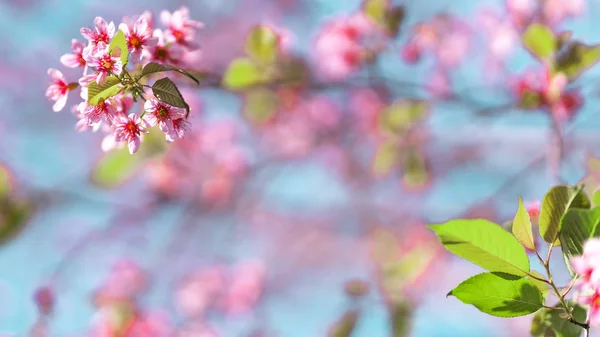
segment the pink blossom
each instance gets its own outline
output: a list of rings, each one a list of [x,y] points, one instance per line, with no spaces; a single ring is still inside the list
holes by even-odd
[[[173,121],[184,117],[186,113],[185,109],[171,106],[155,99],[150,99],[145,102],[144,106],[146,113],[146,120],[150,126],[154,126],[158,124],[161,131],[165,133],[170,140],[176,137]],[[182,123],[177,122],[181,127]],[[178,131],[182,131],[180,127]]]
[[[591,326],[595,326],[600,325],[600,296],[599,289],[595,289],[591,295],[585,296],[577,296],[577,300],[580,304],[584,305],[588,305],[590,308],[588,314],[588,321]]]
[[[173,127],[173,131],[171,134],[167,134],[165,139],[169,142],[173,142],[175,139],[180,138],[184,138],[186,132],[189,132],[191,128],[191,124],[186,119],[182,117],[183,118],[173,119],[172,121]]]
[[[90,28],[86,27],[80,29],[81,34],[88,40],[89,44],[84,54],[97,54],[99,47],[97,46],[101,43],[108,45],[110,41],[115,35],[115,24],[111,21],[109,25],[102,17],[96,17],[94,21],[95,28],[94,30]]]
[[[67,82],[63,74],[58,70],[51,68],[47,70],[51,78],[51,85],[47,89],[46,93],[46,97],[55,102],[53,106],[53,111],[57,112],[62,110],[66,104],[68,97],[68,93],[70,89],[70,86]]]
[[[532,221],[537,221],[537,218],[538,220],[541,209],[541,202],[538,200],[534,201],[531,201],[524,204],[525,208],[527,211]]]
[[[519,27],[523,27],[531,18],[537,10],[537,0],[506,0],[506,6],[510,16],[515,24]]]
[[[158,41],[158,37],[153,37],[152,31],[148,23],[144,17],[140,17],[133,25],[130,25],[123,23],[119,25],[119,29],[124,32],[127,40],[127,44],[129,49],[132,53],[134,60],[139,60],[142,56],[142,50],[145,48],[151,48],[155,46]]]
[[[160,15],[161,22],[168,28],[165,32],[165,35],[167,42],[173,42],[188,47],[196,47],[192,44],[195,39],[196,30],[204,27],[203,23],[189,19],[189,11],[186,7],[182,7],[172,13],[163,10]]]
[[[94,55],[87,55],[86,61],[87,61],[89,66],[96,68],[97,75],[96,82],[99,84],[103,84],[106,80],[107,76],[112,75],[120,75],[123,68],[123,64],[120,58],[121,53],[120,49],[117,48],[110,52],[108,46],[101,42],[98,45],[98,52]]]
[[[88,125],[93,125],[99,123],[103,117],[106,122],[109,126],[112,125],[117,115],[117,111],[115,107],[115,102],[111,99],[107,100],[102,100],[96,105],[89,105],[85,103],[80,104],[80,111],[86,120]]]
[[[85,47],[84,43],[75,39],[72,39],[71,44],[71,48],[73,52],[69,54],[65,54],[60,58],[60,62],[67,67],[71,68],[86,67],[86,61],[83,57],[83,51]]]
[[[227,295],[225,296],[223,305],[226,312],[233,315],[247,313],[257,304],[263,291],[265,279],[265,266],[263,262],[259,260],[245,261],[235,266],[232,272],[232,282],[228,289]]]
[[[55,302],[55,297],[54,293],[51,288],[47,286],[44,286],[37,289],[34,295],[34,300],[37,306],[40,313],[45,314],[50,314],[53,310]]]
[[[219,267],[213,267],[200,270],[190,275],[183,280],[176,293],[176,303],[180,312],[187,316],[192,317],[202,316],[207,309],[211,306],[218,296],[223,290],[223,284],[225,280],[224,270]]]
[[[150,61],[162,63],[176,64],[180,62],[180,61],[184,55],[184,49],[180,46],[175,44],[167,43],[164,34],[162,30],[156,29],[153,33],[153,37],[155,37],[156,41],[155,45],[144,48],[142,52],[142,56]]]
[[[108,277],[104,284],[97,292],[96,297],[100,302],[115,301],[131,300],[145,289],[147,282],[147,277],[144,271],[140,268],[138,264],[129,260],[119,260],[112,268]]]
[[[584,0],[548,0],[543,3],[543,7],[542,9],[545,16],[548,20],[550,24],[555,25],[559,25],[565,18],[581,15],[585,10],[586,6]]]
[[[574,257],[571,260],[571,264],[575,272],[581,276],[581,279],[578,281],[580,285],[595,289],[600,287],[600,239],[590,239],[585,242],[584,246],[583,255]]]
[[[145,19],[147,23],[149,30],[152,32],[154,29],[155,22],[154,21],[154,16],[152,12],[148,10],[146,10],[140,15],[136,15],[128,17],[123,17],[122,20],[123,23],[129,26],[133,26],[140,19]]]
[[[142,133],[148,133],[145,128],[148,127],[147,122],[134,113],[132,113],[126,118],[120,117],[115,123],[115,129],[114,131],[115,141],[119,142],[123,142],[127,141],[130,154],[136,153],[139,148],[141,141]]]

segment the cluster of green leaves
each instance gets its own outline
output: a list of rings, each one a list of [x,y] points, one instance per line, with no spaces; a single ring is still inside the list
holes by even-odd
[[[389,0],[364,0],[362,6],[363,13],[374,22],[391,37],[396,37],[399,33],[401,24],[405,16],[405,7],[400,5],[396,6],[391,6]]]
[[[301,83],[305,78],[307,69],[305,64],[299,59],[283,53],[281,47],[280,36],[270,27],[263,25],[257,25],[250,30],[245,42],[245,50],[246,56],[237,58],[230,63],[223,76],[222,83],[225,88],[244,95],[243,115],[251,122],[261,124],[270,120],[280,108],[282,103],[278,94],[273,90],[272,85],[285,86]]]
[[[7,168],[0,166],[0,245],[13,238],[24,229],[29,219],[32,215],[35,209],[34,202],[16,193],[14,184],[12,180],[11,174]]]
[[[427,182],[429,177],[424,157],[418,149],[405,142],[407,136],[411,129],[425,118],[429,108],[427,102],[418,100],[401,99],[390,104],[379,112],[379,130],[384,140],[379,144],[372,163],[372,170],[376,176],[382,176],[388,174],[398,165],[402,165],[403,179],[407,185],[414,187],[421,186]]]
[[[542,262],[546,268],[548,279],[542,278],[541,274],[530,269],[530,261],[525,249],[537,252],[531,220],[520,198],[519,206],[512,223],[512,233],[505,230],[501,226],[483,219],[473,220],[452,220],[445,223],[429,226],[437,235],[447,250],[489,271],[476,275],[464,281],[448,294],[456,297],[464,303],[473,305],[484,313],[500,317],[514,317],[538,312],[534,319],[531,332],[535,336],[550,336],[573,337],[579,336],[582,328],[567,321],[567,311],[579,322],[585,322],[586,310],[570,302],[565,302],[564,294],[556,294],[562,302],[553,307],[560,306],[564,311],[547,308],[545,302],[549,284],[556,291],[557,287],[553,284],[547,260]],[[570,257],[582,254],[584,242],[590,238],[600,236],[600,207],[591,208],[593,204],[581,186],[560,185],[551,188],[543,198],[539,219],[539,234],[550,248],[561,245],[565,262],[570,271]]]
[[[572,32],[567,32],[555,33],[551,28],[540,23],[533,23],[521,34],[521,41],[524,46],[530,53],[534,57],[546,65],[552,74],[563,73],[570,82],[574,81],[585,71],[600,61],[600,44],[588,45],[576,40],[572,39]],[[543,100],[540,93],[528,89],[521,98],[520,107],[526,109],[530,109],[537,108]]]
[[[180,68],[170,65],[151,62],[144,66],[139,74],[130,75],[125,68],[127,64],[129,55],[126,39],[123,31],[118,31],[114,38],[110,41],[109,51],[111,53],[118,48],[121,52],[121,60],[123,63],[123,70],[122,74],[118,76],[112,75],[107,77],[106,81],[100,85],[95,82],[91,82],[88,87],[88,105],[97,105],[106,100],[124,91],[130,91],[135,99],[143,93],[143,89],[140,85],[140,80],[150,75],[162,72],[175,72],[184,75],[199,85],[200,83],[192,74]],[[155,82],[151,87],[154,96],[159,100],[176,107],[185,108],[189,115],[189,106],[185,101],[179,90],[173,81],[167,77],[163,77]]]

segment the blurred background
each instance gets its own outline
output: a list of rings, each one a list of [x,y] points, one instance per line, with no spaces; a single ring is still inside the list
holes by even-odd
[[[485,218],[501,224],[513,218],[520,196],[531,206],[553,185],[598,178],[599,119],[595,118],[598,69],[592,68],[568,87],[579,100],[562,112],[550,108],[520,109],[519,83],[544,69],[522,46],[519,36],[528,23],[542,21],[557,31],[571,30],[575,38],[590,44],[598,43],[600,4],[595,0],[395,1],[385,6],[404,9],[398,35],[359,27],[352,35],[353,48],[327,36],[363,11],[359,0],[222,0],[166,1],[1,0],[0,5],[0,155],[3,204],[0,216],[0,336],[280,336],[291,337],[322,336],[529,336],[530,316],[505,320],[489,317],[445,294],[480,268],[449,256],[425,226],[458,217]],[[63,68],[58,59],[70,50],[71,38],[82,40],[80,27],[92,27],[96,15],[118,24],[123,17],[152,11],[158,27],[161,10],[176,11],[182,6],[189,8],[190,18],[205,23],[196,37],[201,49],[180,64],[184,69],[207,75],[199,88],[182,79],[180,89],[191,107],[191,130],[185,138],[170,144],[147,136],[140,152],[132,156],[120,150],[102,152],[102,132],[77,132],[70,107],[79,103],[78,92],[71,93],[66,109],[56,114],[44,93],[49,84],[47,68],[60,68],[71,83],[78,80],[77,70]],[[281,52],[300,63],[301,81],[273,88],[277,108],[266,108],[272,101],[252,100],[249,93],[225,89],[218,82],[231,60],[244,56],[244,41],[250,29],[260,23],[279,31]],[[337,56],[340,47],[356,52]]]

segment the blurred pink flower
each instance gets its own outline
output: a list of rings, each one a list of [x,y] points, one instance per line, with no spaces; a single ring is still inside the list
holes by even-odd
[[[514,23],[518,27],[524,27],[531,19],[535,14],[537,10],[537,2],[534,0],[506,0],[506,7],[508,11],[509,15]]]
[[[585,11],[586,5],[584,0],[547,0],[543,2],[543,13],[551,25],[557,25],[561,23],[564,19],[580,15]]]
[[[233,315],[238,315],[248,313],[257,304],[264,289],[265,277],[265,266],[263,262],[259,260],[250,260],[241,262],[234,266],[231,276],[232,280],[230,285],[226,288],[226,293],[221,303],[226,313]]]
[[[66,80],[63,74],[58,70],[51,68],[47,70],[51,78],[51,84],[47,89],[45,96],[56,103],[53,106],[53,110],[57,112],[62,110],[66,104],[68,97],[68,93],[70,89],[69,85]]]
[[[525,203],[525,207],[532,221],[536,221],[538,220],[541,208],[541,202],[538,200],[534,200],[536,201],[532,201]]]
[[[574,271],[581,277],[576,284],[579,289],[579,294],[575,297],[579,303],[590,306],[588,315],[588,319],[591,325],[596,325],[600,324],[600,239],[594,238],[586,241],[583,248],[583,256],[576,256],[571,259],[571,265]]]
[[[161,22],[168,28],[165,32],[166,41],[179,44],[189,48],[195,49],[195,45],[193,45],[195,38],[196,30],[204,27],[203,23],[193,20],[189,18],[189,11],[186,7],[182,7],[172,13],[163,10],[160,15]]]
[[[133,299],[143,291],[146,289],[147,281],[147,274],[142,270],[138,264],[133,261],[124,259],[116,262],[102,286],[96,291],[96,300],[99,304],[108,303],[115,301],[128,301]]]
[[[132,113],[126,118],[120,118],[115,121],[115,129],[114,131],[115,141],[119,142],[123,142],[127,141],[130,154],[136,153],[139,148],[141,141],[142,133],[148,133],[145,128],[148,127],[147,123],[137,115]]]
[[[55,305],[55,295],[52,289],[48,286],[44,286],[37,289],[34,294],[34,301],[40,313],[46,315],[50,314],[52,312]]]
[[[179,45],[168,43],[165,39],[163,30],[155,29],[152,36],[156,38],[156,44],[147,48],[143,49],[142,54],[143,57],[150,61],[161,63],[178,64],[183,56],[185,52]]]
[[[79,108],[81,113],[86,120],[87,124],[91,126],[101,122],[103,116],[105,121],[110,127],[114,122],[117,115],[117,110],[114,105],[115,105],[115,101],[111,99],[107,99],[109,100],[104,100],[98,103],[98,105],[89,105],[85,103],[80,104]]]
[[[185,278],[178,287],[175,296],[175,301],[179,312],[188,317],[196,317],[203,316],[207,309],[214,304],[217,297],[223,290],[225,279],[224,271],[220,266],[198,270]]]

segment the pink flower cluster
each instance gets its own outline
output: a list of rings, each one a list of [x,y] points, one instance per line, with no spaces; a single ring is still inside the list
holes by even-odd
[[[384,32],[379,28],[361,12],[349,16],[332,19],[328,24],[326,24],[318,35],[315,44],[315,53],[314,58],[318,69],[326,78],[334,80],[342,80],[360,68],[368,58],[370,52],[374,52],[377,47],[376,43],[385,37]]]
[[[250,312],[258,302],[264,289],[265,277],[265,264],[260,260],[245,260],[229,268],[222,266],[216,266],[200,269],[184,278],[178,287],[175,300],[179,311],[186,317],[201,318],[205,316],[210,309],[218,310],[227,315],[240,315]]]
[[[165,29],[154,29],[154,19],[152,13],[146,12],[138,16],[125,18],[118,28],[125,37],[128,51],[110,47],[111,42],[118,32],[115,24],[100,17],[95,18],[93,28],[85,27],[80,30],[87,43],[73,39],[71,45],[72,52],[61,56],[60,61],[65,67],[82,70],[78,82],[69,82],[60,70],[52,69],[47,70],[51,78],[51,83],[46,92],[46,96],[54,102],[53,111],[60,111],[65,107],[70,91],[81,87],[80,96],[84,101],[72,107],[72,111],[79,120],[75,126],[78,131],[90,130],[101,130],[108,134],[103,142],[102,147],[104,151],[127,144],[131,154],[138,150],[147,128],[157,125],[165,133],[167,141],[172,141],[183,136],[189,127],[184,110],[159,101],[148,94],[141,96],[146,101],[144,105],[138,107],[141,112],[132,112],[135,106],[135,97],[123,84],[126,75],[131,71],[138,70],[150,62],[177,64],[189,54],[197,50],[196,31],[204,25],[189,18],[189,10],[183,7],[173,12],[163,11],[159,17]],[[88,103],[88,88],[91,82],[100,85],[105,84],[110,76],[117,77],[121,83],[121,92],[106,99],[102,99],[95,105]],[[130,53],[126,61],[121,58],[122,53]]]
[[[406,63],[412,64],[421,60],[424,55],[429,54],[434,57],[434,71],[429,82],[428,88],[435,96],[444,97],[449,94],[451,84],[448,72],[452,68],[456,67],[462,63],[466,57],[470,47],[471,41],[471,31],[467,24],[456,18],[445,14],[443,15],[438,15],[428,22],[423,22],[418,24],[413,27],[411,37],[401,50],[401,56]]]
[[[600,239],[594,238],[587,241],[584,245],[583,255],[571,258],[571,265],[573,269],[580,277],[576,284],[578,288],[579,292],[577,297],[577,301],[582,304],[590,307],[588,315],[590,325],[600,325]]]
[[[574,118],[583,104],[583,98],[577,89],[567,90],[568,80],[564,74],[560,73],[553,75],[550,70],[545,69],[542,71],[531,71],[527,72],[515,80],[514,86],[515,94],[520,102],[528,98],[528,95],[535,94],[538,98],[535,103],[525,107],[529,109],[546,109],[551,113],[552,117],[561,122],[567,122]]]
[[[506,7],[510,16],[517,27],[523,27],[527,24],[536,20],[541,21],[550,25],[558,25],[568,18],[578,16],[585,12],[586,6],[584,0],[547,0],[543,1],[529,0],[506,0]]]

